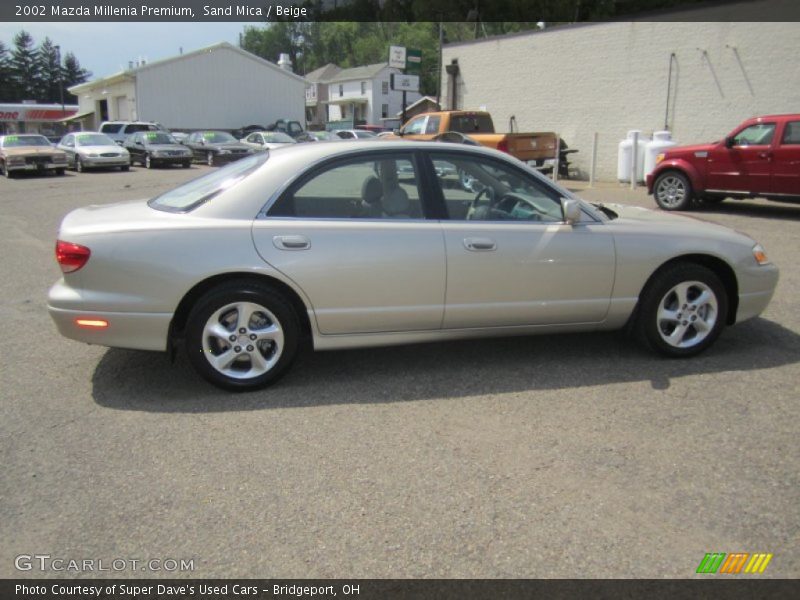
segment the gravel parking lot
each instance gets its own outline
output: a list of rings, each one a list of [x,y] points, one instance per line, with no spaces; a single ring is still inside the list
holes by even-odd
[[[122,571],[94,575],[229,577],[691,577],[706,552],[770,552],[775,555],[763,577],[800,577],[800,461],[800,326],[799,207],[758,201],[726,203],[692,215],[745,231],[763,243],[782,275],[774,300],[763,317],[727,330],[710,352],[692,360],[666,360],[640,350],[620,334],[548,336],[307,354],[276,387],[254,394],[230,395],[201,382],[181,355],[173,367],[164,355],[82,345],[60,337],[46,312],[46,291],[61,274],[52,254],[56,230],[63,215],[78,206],[151,196],[209,168],[98,172],[0,180],[1,309],[6,327],[0,410],[0,577],[77,575],[63,572],[16,571],[14,561],[19,554],[45,554],[66,559],[193,559],[194,572]],[[588,199],[654,206],[647,194],[610,184],[594,187],[565,182]]]

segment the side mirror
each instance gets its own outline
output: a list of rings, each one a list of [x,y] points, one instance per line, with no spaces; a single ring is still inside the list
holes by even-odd
[[[731,136],[725,138],[725,147],[729,149],[734,147],[734,138]]]
[[[117,140],[116,143],[117,145],[122,146],[124,145],[124,142],[121,140]]]
[[[393,134],[401,137],[403,136],[403,132],[402,129],[396,128],[397,129],[393,129]]]
[[[562,208],[565,224],[573,225],[581,220],[581,208],[579,202],[573,199],[564,198],[562,201]]]

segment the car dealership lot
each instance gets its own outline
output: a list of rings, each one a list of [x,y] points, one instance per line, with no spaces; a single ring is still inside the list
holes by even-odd
[[[800,520],[797,384],[800,379],[800,268],[797,263],[800,205],[731,201],[693,215],[745,231],[761,242],[782,273],[777,293],[762,318],[728,329],[707,354],[683,362],[647,354],[619,333],[500,339],[301,355],[300,364],[273,388],[244,396],[224,393],[195,378],[181,354],[173,367],[163,355],[80,345],[60,337],[45,310],[46,290],[60,275],[52,253],[57,225],[68,210],[89,204],[150,196],[209,170],[204,166],[191,169],[130,170],[0,180],[2,313],[6,324],[0,416],[0,536],[0,577],[43,574],[15,571],[14,556],[41,553],[68,559],[194,559],[194,577],[691,577],[706,552],[774,552],[765,576],[800,577],[797,524]],[[653,199],[614,184],[580,192],[587,198],[653,207]],[[188,575],[123,571],[122,575]]]

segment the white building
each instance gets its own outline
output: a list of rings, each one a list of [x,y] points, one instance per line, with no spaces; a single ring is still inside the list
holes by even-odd
[[[306,91],[306,100],[307,114],[316,118],[312,124],[322,127],[327,122],[347,122],[356,125],[364,125],[390,127],[397,125],[398,121],[395,115],[402,110],[402,92],[391,90],[390,79],[392,73],[401,74],[399,69],[389,67],[387,63],[379,63],[371,65],[342,69],[330,64],[308,74],[307,79],[311,82]],[[419,93],[409,91],[406,95],[407,106],[412,104],[421,97]],[[326,111],[319,111],[320,106],[326,106]]]
[[[625,22],[589,23],[447,45],[443,47],[442,99],[447,108],[489,109],[498,130],[506,130],[511,116],[515,116],[519,131],[556,131],[576,153],[569,158],[585,178],[588,174],[594,133],[598,133],[597,179],[616,179],[617,147],[628,130],[639,129],[646,135],[667,128],[680,144],[711,142],[722,138],[744,119],[758,115],[800,112],[800,68],[797,63],[800,23],[794,22]]]
[[[267,125],[281,118],[304,122],[304,99],[305,81],[302,77],[226,42],[166,59],[137,65],[108,77],[70,87],[70,92],[79,97],[78,116],[90,116],[87,126],[96,128],[104,120],[135,120],[156,121],[172,129],[198,129],[207,128],[232,129],[251,124]]]

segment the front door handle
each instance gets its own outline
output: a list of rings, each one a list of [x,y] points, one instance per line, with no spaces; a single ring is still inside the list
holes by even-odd
[[[771,160],[772,156],[772,152],[760,152],[758,156],[761,158],[766,159],[769,161]]]
[[[496,250],[497,246],[495,241],[489,238],[466,238],[462,241],[467,250],[474,251],[492,251]]]
[[[307,237],[300,235],[286,235],[282,236],[273,236],[273,243],[276,248],[283,250],[304,250],[309,249],[311,245],[310,241]]]

